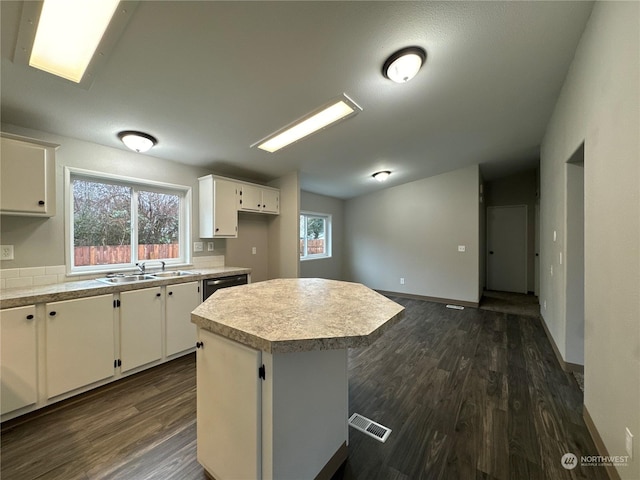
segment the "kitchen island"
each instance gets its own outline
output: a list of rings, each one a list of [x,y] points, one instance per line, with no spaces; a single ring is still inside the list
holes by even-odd
[[[403,307],[360,284],[320,279],[278,279],[219,290],[192,312],[192,322],[198,326],[197,379],[197,402],[198,460],[215,480],[240,479],[301,479],[330,478],[347,456],[348,432],[348,394],[347,349],[368,346],[402,318]]]

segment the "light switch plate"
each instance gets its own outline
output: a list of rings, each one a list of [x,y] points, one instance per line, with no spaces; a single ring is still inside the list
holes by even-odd
[[[203,242],[194,242],[193,247],[194,252],[202,252],[203,250]]]
[[[214,251],[214,242],[208,242],[207,245],[207,251],[211,252]]]
[[[466,246],[464,245],[458,245],[458,252],[465,252],[466,250]]]

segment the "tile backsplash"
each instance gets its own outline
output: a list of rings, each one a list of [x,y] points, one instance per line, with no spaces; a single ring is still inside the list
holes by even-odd
[[[35,286],[83,280],[104,276],[104,273],[79,276],[67,276],[65,265],[52,266],[0,269],[0,288],[15,288]],[[224,255],[214,255],[216,256],[194,257],[192,263],[193,267],[186,268],[211,268],[222,267],[226,264]]]

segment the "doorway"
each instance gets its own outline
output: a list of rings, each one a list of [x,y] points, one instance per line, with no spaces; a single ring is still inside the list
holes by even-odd
[[[506,292],[527,293],[527,205],[505,206],[487,207],[487,289]]]
[[[565,361],[569,364],[580,366],[584,365],[584,330],[585,316],[584,305],[585,301],[584,288],[584,244],[585,240],[584,231],[584,213],[585,207],[584,196],[584,144],[582,144],[571,157],[566,164],[566,254],[566,336]]]

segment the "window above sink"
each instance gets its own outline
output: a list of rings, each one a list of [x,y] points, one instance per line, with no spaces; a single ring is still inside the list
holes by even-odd
[[[67,264],[67,274],[98,272],[108,270],[133,268],[136,263],[151,260],[162,261],[173,268],[190,263],[190,233],[188,227],[191,204],[191,187],[111,175],[66,167],[65,172],[66,194]]]

